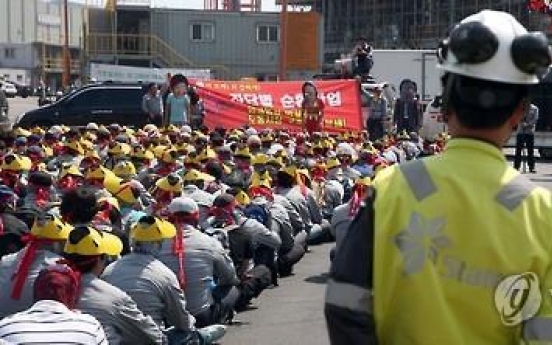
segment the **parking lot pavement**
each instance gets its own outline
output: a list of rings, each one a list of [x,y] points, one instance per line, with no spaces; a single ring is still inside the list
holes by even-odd
[[[329,265],[329,252],[334,243],[310,247],[311,251],[296,267],[294,276],[280,279],[280,286],[274,289],[266,290],[253,304],[257,309],[251,310],[238,314],[236,318],[243,324],[229,326],[228,331],[221,344],[226,345],[325,345],[329,344],[323,312],[327,272]]]
[[[12,122],[21,114],[25,112],[33,109],[38,108],[38,98],[36,97],[20,98],[22,97],[17,97],[8,99],[9,107],[9,112],[8,116]]]

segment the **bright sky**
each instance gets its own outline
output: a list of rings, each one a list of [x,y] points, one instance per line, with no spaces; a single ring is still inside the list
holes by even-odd
[[[163,6],[177,8],[202,9],[204,5],[204,0],[154,0],[155,5],[160,7]],[[278,11],[278,8],[275,4],[275,0],[262,0],[262,11]]]

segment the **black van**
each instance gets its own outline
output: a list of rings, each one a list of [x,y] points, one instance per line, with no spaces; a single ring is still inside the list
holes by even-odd
[[[148,123],[148,115],[141,110],[142,98],[146,91],[144,86],[139,84],[124,84],[106,83],[87,86],[72,92],[53,104],[29,111],[19,116],[16,120],[14,126],[18,127],[49,126],[55,125],[84,126],[91,122],[107,125],[115,123],[128,126],[142,126]]]

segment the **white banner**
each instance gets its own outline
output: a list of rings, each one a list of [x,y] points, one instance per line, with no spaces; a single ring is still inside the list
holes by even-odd
[[[100,82],[110,81],[119,82],[128,82],[132,83],[139,82],[154,82],[160,84],[166,82],[166,77],[167,73],[176,74],[180,73],[190,79],[199,80],[207,80],[211,79],[211,71],[207,69],[165,69],[134,67],[127,66],[90,63],[90,76]]]

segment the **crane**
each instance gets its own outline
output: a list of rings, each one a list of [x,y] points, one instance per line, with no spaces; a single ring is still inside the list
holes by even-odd
[[[261,10],[262,0],[204,0],[204,9],[209,10],[214,10],[238,12],[242,11],[253,12],[260,12]]]

